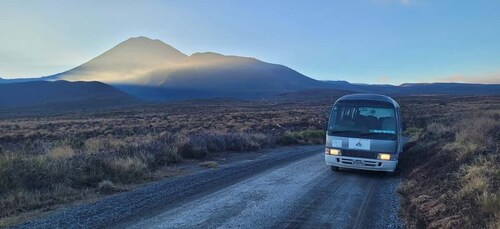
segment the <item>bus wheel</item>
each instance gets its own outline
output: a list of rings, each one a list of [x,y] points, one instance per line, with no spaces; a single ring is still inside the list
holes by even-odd
[[[397,172],[395,171],[391,172],[385,172],[386,176],[391,177],[397,176]]]
[[[396,167],[395,171],[391,172],[386,172],[386,175],[390,177],[398,176],[400,172],[399,166],[397,167]]]
[[[331,170],[336,172],[339,171],[339,167],[337,166],[331,166]]]

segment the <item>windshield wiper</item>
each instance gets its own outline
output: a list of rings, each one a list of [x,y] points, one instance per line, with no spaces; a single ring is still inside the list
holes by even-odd
[[[363,132],[365,133],[360,133],[361,136],[365,136],[376,135],[380,134],[391,135],[395,135],[391,133],[386,133],[370,132]]]
[[[364,133],[360,133],[361,136],[368,136],[382,134],[387,134],[385,133],[380,133],[370,132],[366,132]]]
[[[384,136],[383,135],[387,136],[387,135],[391,136],[391,139],[396,139],[396,138],[395,134],[385,133],[379,133],[370,132],[366,133],[362,133],[359,135],[363,137],[376,135],[380,135]]]

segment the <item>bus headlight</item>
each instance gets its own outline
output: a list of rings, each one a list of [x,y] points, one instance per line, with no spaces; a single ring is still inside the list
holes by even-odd
[[[381,160],[391,160],[391,154],[379,153],[378,155],[378,159]]]
[[[333,155],[336,156],[340,156],[341,154],[341,150],[337,149],[332,149],[326,148],[325,150],[325,154]]]

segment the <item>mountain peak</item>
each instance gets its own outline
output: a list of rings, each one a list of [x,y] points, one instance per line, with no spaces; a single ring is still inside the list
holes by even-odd
[[[143,36],[129,38],[122,42],[95,59],[103,58],[108,59],[111,61],[117,60],[121,62],[130,62],[131,60],[134,62],[140,62],[140,65],[147,61],[152,62],[161,62],[159,63],[171,62],[171,63],[180,61],[188,57],[183,53],[171,46],[165,43],[158,39],[153,39]]]
[[[159,40],[157,39],[152,39],[148,37],[144,36],[140,36],[136,37],[132,37],[128,39],[131,40],[135,40],[133,39],[138,40]]]
[[[158,39],[154,39],[144,36],[140,36],[136,37],[132,37],[128,39],[121,43],[136,42],[146,42],[161,43],[165,44],[165,43]]]
[[[138,36],[140,37],[132,37],[120,43],[110,50],[108,51],[111,51],[118,48],[122,48],[125,47],[131,49],[131,48],[135,49],[139,49],[133,51],[142,51],[140,50],[148,51],[152,50],[159,49],[158,51],[162,51],[173,52],[176,54],[181,54],[186,57],[186,55],[180,52],[180,51],[158,39],[152,39],[148,37],[142,36]]]
[[[111,82],[125,82],[129,79],[148,72],[157,69],[184,61],[188,56],[171,46],[157,39],[154,40],[147,37],[141,36],[130,38],[120,43],[109,50],[87,62],[71,70],[55,75],[55,79],[60,79],[73,81],[77,80]]]

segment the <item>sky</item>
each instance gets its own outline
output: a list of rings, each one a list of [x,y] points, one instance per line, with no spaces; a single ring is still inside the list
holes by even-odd
[[[409,82],[459,82],[500,83],[500,5],[500,0],[459,1],[455,0],[331,0],[324,1],[228,0],[130,1],[47,1],[1,0],[0,5],[0,77],[5,78],[37,77],[55,74],[75,67],[97,56],[130,37],[144,36],[161,40],[187,54],[210,51],[223,54],[253,57],[267,62],[283,64],[310,77],[321,80],[345,80],[358,83],[397,84]]]

